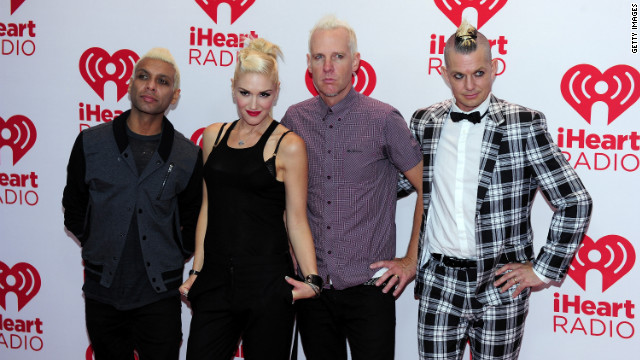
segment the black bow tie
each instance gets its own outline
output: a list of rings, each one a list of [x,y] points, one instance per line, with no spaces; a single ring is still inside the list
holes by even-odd
[[[452,111],[450,114],[451,118],[453,122],[458,122],[465,119],[474,124],[476,124],[480,123],[481,119],[488,113],[486,112],[482,115],[477,111],[468,114],[466,113],[456,112]]]

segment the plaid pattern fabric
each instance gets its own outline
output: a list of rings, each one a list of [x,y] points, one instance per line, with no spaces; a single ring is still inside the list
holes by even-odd
[[[566,160],[548,132],[545,118],[542,113],[498,99],[492,96],[482,145],[476,213],[476,242],[478,258],[478,267],[476,297],[483,304],[496,305],[511,301],[508,296],[504,296],[493,285],[496,269],[509,262],[533,261],[535,270],[545,277],[558,281],[565,276],[572,258],[582,239],[590,218],[592,203],[591,198],[575,171]],[[435,155],[442,128],[452,104],[451,99],[414,112],[410,129],[422,147],[424,164],[423,185],[425,217],[428,216],[433,176]],[[551,222],[546,243],[534,259],[530,220],[531,206],[538,188],[555,209]],[[429,255],[425,237],[424,224],[419,248],[420,264],[424,264]],[[425,284],[424,270],[419,266],[416,281],[416,295],[420,295]],[[398,189],[409,192],[411,187],[407,179],[401,178]]]
[[[516,300],[508,304],[495,306],[484,306],[474,296],[476,285],[476,268],[464,269],[448,267],[432,258],[426,266],[425,274],[427,285],[420,299],[418,328],[419,358],[436,360],[462,359],[468,339],[471,346],[471,352],[474,360],[504,360],[517,359],[521,346],[525,320],[528,312],[528,300],[529,292],[520,294]],[[504,293],[511,297],[515,286]]]

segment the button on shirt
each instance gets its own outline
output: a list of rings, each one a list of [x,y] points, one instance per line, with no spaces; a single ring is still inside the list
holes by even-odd
[[[435,157],[431,208],[428,215],[427,226],[427,236],[430,246],[430,252],[437,253],[459,258],[470,259],[476,259],[476,245],[475,216],[482,142],[487,117],[486,114],[477,125],[465,120],[454,123],[449,115],[444,124]],[[481,114],[485,114],[489,106],[490,96],[485,101],[473,111],[477,111]],[[451,111],[463,112],[456,106],[454,101]]]
[[[338,289],[359,285],[370,279],[377,270],[368,269],[374,261],[394,259],[396,251],[395,215],[398,172],[406,172],[418,164],[422,157],[419,145],[411,135],[406,122],[397,110],[386,104],[358,93],[352,89],[343,100],[330,109],[319,96],[290,107],[282,121],[283,125],[291,129],[303,138],[306,144],[309,158],[309,183],[308,216],[316,248],[319,275]]]

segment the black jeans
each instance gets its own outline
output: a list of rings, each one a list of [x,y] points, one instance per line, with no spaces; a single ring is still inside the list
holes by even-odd
[[[86,325],[96,360],[134,360],[134,348],[137,352],[140,360],[177,360],[179,356],[179,351],[182,338],[181,315],[181,301],[177,295],[131,310],[117,310],[113,306],[89,299],[85,299]]]
[[[342,290],[325,289],[319,299],[309,299],[297,301],[297,316],[305,357],[309,360],[322,360],[326,359],[339,360],[347,360],[347,349],[346,344],[348,340],[353,360],[386,360],[394,358],[395,337],[395,299],[391,292],[385,294],[381,292],[382,288],[370,285],[360,285]]]

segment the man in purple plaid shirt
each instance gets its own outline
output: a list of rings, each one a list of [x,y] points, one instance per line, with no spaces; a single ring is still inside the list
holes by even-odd
[[[281,122],[304,139],[308,149],[309,163],[309,183],[308,216],[315,243],[319,273],[325,281],[325,288],[319,298],[298,301],[298,322],[306,359],[347,359],[347,340],[353,359],[393,359],[395,339],[395,299],[415,277],[419,232],[422,219],[421,187],[422,165],[420,149],[399,112],[391,106],[358,93],[352,87],[352,73],[358,70],[360,60],[354,30],[347,24],[331,16],[321,19],[311,32],[309,44],[308,67],[319,95],[290,107]],[[418,193],[410,242],[405,258],[395,258],[396,240],[395,216],[398,173],[402,173]]]
[[[553,281],[562,280],[585,233],[591,214],[592,200],[576,173],[553,142],[542,113],[498,99],[490,93],[497,69],[487,38],[464,21],[456,33],[449,38],[445,47],[445,65],[442,69],[443,78],[452,91],[454,98],[416,111],[409,126],[422,147],[424,166],[423,193],[426,224],[421,236],[415,294],[420,299],[418,335],[420,359],[462,359],[467,340],[474,359],[518,359],[531,288]],[[533,234],[530,225],[531,207],[539,188],[554,210],[546,243],[535,257],[533,248]],[[408,181],[400,181],[400,187],[410,192],[412,187]]]

